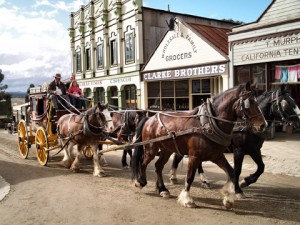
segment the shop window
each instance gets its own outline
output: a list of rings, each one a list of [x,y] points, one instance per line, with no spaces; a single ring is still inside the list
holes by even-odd
[[[90,48],[87,48],[86,51],[86,70],[90,70],[91,68],[91,52]]]
[[[148,88],[148,108],[154,110],[160,110],[160,82],[150,82],[147,84]]]
[[[176,94],[175,92],[176,97],[184,97],[188,96],[188,91],[189,89],[188,84],[188,80],[184,80],[182,81],[176,81],[175,84],[175,88]]]
[[[165,111],[174,111],[174,104],[175,106],[174,102],[174,98],[165,98],[163,99],[162,100],[162,110]]]
[[[212,88],[212,84],[214,80],[215,79],[222,79],[219,77],[215,78],[207,78],[202,79],[192,80],[192,106],[193,108],[198,106],[202,104],[206,99],[211,97]]]
[[[274,64],[271,65],[271,80],[272,82],[287,83],[300,82],[300,64],[292,64],[296,62],[293,61],[289,63],[287,61],[285,66],[282,62],[280,65]]]
[[[161,97],[174,97],[174,81],[162,81],[161,84]]]
[[[117,42],[114,38],[114,40],[111,40],[110,43],[110,57],[111,65],[117,65]]]
[[[188,84],[188,80],[183,80],[185,81],[168,81],[152,82],[148,83],[148,108],[151,109],[155,110],[172,111],[176,109],[177,110],[187,110],[189,109]]]
[[[85,90],[84,88],[84,97],[87,98],[91,98],[92,96],[92,92],[90,88],[86,88]]]
[[[251,65],[250,69],[251,73],[251,83],[255,84],[264,85],[266,83],[265,80],[265,64],[254,64],[256,65]]]
[[[99,68],[103,68],[103,46],[104,45],[100,44],[98,45],[97,46],[97,67]]]
[[[125,36],[125,59],[126,63],[133,62],[134,60],[134,37],[133,33],[127,33]]]
[[[189,87],[188,80],[185,80],[181,81],[175,81],[175,102],[176,110],[188,110],[189,108]]]
[[[195,94],[200,94],[209,93],[210,95],[211,91],[211,81],[210,79],[212,78],[206,78],[208,79],[204,79],[192,80],[192,93]]]
[[[76,71],[79,72],[81,71],[81,55],[80,51],[77,51],[76,54]]]
[[[160,82],[149,82],[148,85],[148,97],[155,98],[160,97]]]
[[[248,65],[244,65],[246,66],[237,66],[235,69],[235,73],[234,77],[235,83],[234,81],[235,85],[236,85],[248,82],[249,80],[250,82],[250,66]]]
[[[103,102],[104,104],[105,100],[105,91],[103,87],[100,87],[96,88],[96,94],[95,98],[96,97],[95,101],[98,102]]]
[[[108,97],[108,101],[110,105],[115,106],[116,110],[118,110],[118,88],[115,86],[113,86],[109,88]]]
[[[124,87],[125,97],[125,102],[126,108],[137,108],[137,103],[136,86],[134,85],[128,85]]]

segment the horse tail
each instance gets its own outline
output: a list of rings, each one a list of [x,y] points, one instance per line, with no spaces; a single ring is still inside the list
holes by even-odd
[[[140,177],[141,173],[141,167],[143,159],[144,153],[143,145],[139,145],[141,146],[135,146],[133,156],[131,161],[132,165],[132,179],[133,181],[138,179]],[[136,139],[135,143],[141,142],[142,140],[142,133],[144,125],[148,118],[147,117],[143,117],[137,126],[136,131]]]

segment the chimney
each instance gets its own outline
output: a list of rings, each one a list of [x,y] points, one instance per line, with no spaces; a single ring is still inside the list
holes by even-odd
[[[170,5],[168,3],[168,10],[170,13]]]

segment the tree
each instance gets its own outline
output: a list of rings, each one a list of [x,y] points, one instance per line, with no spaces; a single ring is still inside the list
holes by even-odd
[[[27,94],[25,96],[25,102],[29,102],[29,100],[30,88],[35,87],[35,85],[34,84],[30,84],[27,90]]]
[[[8,86],[7,85],[3,85],[2,82],[4,79],[5,75],[3,74],[1,68],[0,70],[0,107],[0,115],[3,120],[1,121],[4,122],[8,122],[8,120],[12,118],[12,111],[11,100],[11,96],[9,93],[5,93],[5,88],[6,90]]]
[[[4,85],[1,83],[4,79],[4,73],[3,75],[1,68],[0,71],[0,91],[7,89],[8,86],[6,85]]]
[[[245,24],[245,22],[237,20],[229,19],[221,19],[224,21],[232,23],[236,23],[238,25]]]

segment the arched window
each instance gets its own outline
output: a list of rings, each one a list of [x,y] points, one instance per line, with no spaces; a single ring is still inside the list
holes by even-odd
[[[125,107],[128,108],[137,108],[137,98],[136,91],[137,93],[136,86],[134,85],[128,85],[124,87],[125,104]]]
[[[114,106],[116,109],[117,111],[119,106],[118,101],[118,88],[115,86],[111,86],[113,87],[109,87],[108,90],[108,101],[109,105]]]

